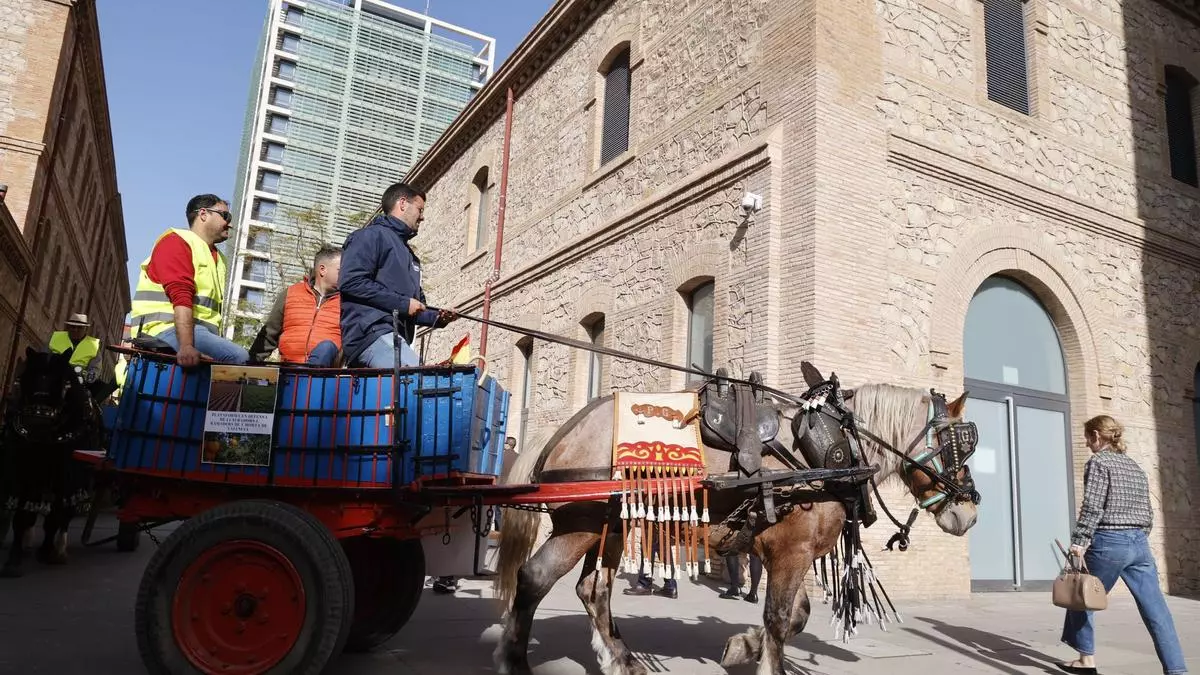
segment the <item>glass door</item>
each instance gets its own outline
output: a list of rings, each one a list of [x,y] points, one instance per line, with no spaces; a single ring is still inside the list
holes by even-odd
[[[977,450],[968,462],[982,499],[977,522],[968,535],[972,576],[972,590],[1047,590],[1060,569],[1055,554],[1055,538],[1066,543],[1073,522],[1067,411],[1065,402],[970,381],[968,386],[973,395],[966,405],[966,417],[978,426],[980,438]]]

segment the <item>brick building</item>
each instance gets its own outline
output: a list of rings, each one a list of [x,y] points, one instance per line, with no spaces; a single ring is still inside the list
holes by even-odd
[[[922,516],[909,552],[873,556],[894,595],[959,596],[974,590],[1045,589],[1054,575],[1053,538],[1070,536],[1088,452],[1079,429],[1086,418],[1107,411],[1125,423],[1131,452],[1149,474],[1157,517],[1151,542],[1173,593],[1200,589],[1196,421],[1200,255],[1195,119],[1200,73],[1200,3],[1162,0],[561,0],[408,176],[430,194],[420,238],[430,302],[478,312],[493,263],[508,88],[515,95],[501,270],[493,291],[493,317],[671,361],[760,370],[773,385],[801,391],[800,359],[808,359],[852,384],[878,380],[972,395],[966,411],[984,436],[972,466],[983,496],[979,522],[966,538],[952,538]],[[513,393],[512,430],[523,439],[557,426],[599,391],[678,388],[683,376],[491,332],[491,366]],[[432,355],[475,326],[462,323],[432,338]],[[893,531],[883,522],[865,533],[875,550]],[[884,497],[903,514],[913,503],[894,488]],[[742,209],[746,194],[761,196],[761,210]]]
[[[0,213],[0,380],[8,382],[10,368],[26,345],[44,345],[70,313],[87,313],[92,320],[92,333],[106,344],[118,343],[130,303],[126,244],[120,196],[118,191],[99,34],[94,0],[0,0],[0,183],[8,186]],[[103,364],[108,369],[116,362],[113,355],[105,352]]]

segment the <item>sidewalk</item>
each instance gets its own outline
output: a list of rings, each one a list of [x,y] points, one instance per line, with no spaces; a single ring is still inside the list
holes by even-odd
[[[809,675],[976,673],[1059,673],[1053,662],[1073,657],[1073,653],[1058,642],[1063,612],[1051,604],[1048,593],[979,593],[962,602],[927,604],[905,601],[898,604],[904,623],[889,625],[885,633],[877,625],[865,626],[847,643],[833,641],[829,606],[817,603],[806,632],[788,643],[789,673]],[[626,642],[655,673],[752,673],[754,668],[740,667],[727,671],[717,664],[727,637],[761,622],[762,605],[717,598],[718,588],[683,583],[678,600],[617,595],[613,599],[614,614]],[[409,626],[384,650],[373,655],[342,658],[334,672],[349,675],[384,672],[380,665],[402,666],[403,672],[426,673],[487,672],[499,632],[489,583],[465,581],[455,598],[427,593]],[[590,644],[591,627],[573,590],[575,574],[563,579],[543,603],[534,622],[530,661],[537,675],[562,675],[599,672]],[[1099,672],[1105,675],[1152,675],[1162,672],[1131,597],[1112,597],[1109,609],[1099,614],[1097,628]],[[1169,600],[1189,662],[1200,658],[1200,602],[1173,597]]]
[[[787,650],[789,675],[905,675],[1058,673],[1052,663],[1072,656],[1058,641],[1063,612],[1051,605],[1048,593],[977,594],[958,602],[898,602],[904,623],[889,625],[888,632],[866,625],[847,643],[833,642],[829,607],[817,601],[806,632],[790,640]],[[62,568],[31,564],[24,578],[0,580],[0,675],[133,675],[144,672],[137,651],[132,612],[139,579],[155,547],[147,539],[136,554],[118,553],[112,545],[84,549],[73,536],[70,565]],[[620,579],[613,601],[614,614],[625,640],[653,673],[719,674],[748,675],[754,667],[741,667],[727,671],[717,664],[727,638],[761,622],[762,605],[718,598],[719,587],[681,582],[679,600],[621,595],[629,579]],[[410,622],[392,641],[372,654],[341,656],[327,672],[331,675],[457,674],[493,672],[492,654],[499,636],[499,610],[488,581],[464,581],[457,596],[440,596],[427,590]],[[562,579],[541,605],[534,621],[530,661],[537,675],[571,675],[600,672],[591,645],[591,624],[574,592],[577,571]],[[1156,675],[1160,670],[1151,643],[1131,599],[1123,594],[1110,598],[1110,608],[1098,615],[1099,665],[1103,675]],[[1194,672],[1200,672],[1200,602],[1170,597],[1171,609]],[[97,526],[96,539],[115,533],[116,522],[106,516]]]

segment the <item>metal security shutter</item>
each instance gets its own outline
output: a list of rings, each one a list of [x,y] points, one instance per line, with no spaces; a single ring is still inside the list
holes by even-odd
[[[1024,0],[985,0],[985,30],[988,96],[990,100],[1025,114],[1029,114],[1028,77],[1026,54],[1024,10]]]
[[[1198,182],[1195,133],[1192,104],[1192,92],[1198,82],[1191,75],[1181,68],[1168,66],[1165,73],[1166,87],[1166,120],[1172,178],[1196,186]]]
[[[614,58],[605,77],[603,120],[601,144],[601,166],[627,150],[629,145],[630,100],[631,87],[629,50],[625,49]]]

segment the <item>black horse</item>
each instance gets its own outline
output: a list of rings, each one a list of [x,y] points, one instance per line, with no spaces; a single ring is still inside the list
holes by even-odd
[[[68,354],[52,354],[28,348],[25,361],[9,400],[0,437],[0,511],[11,513],[13,537],[9,555],[0,573],[2,577],[20,577],[26,533],[34,526],[39,515],[43,516],[44,539],[36,557],[45,564],[62,564],[66,562],[66,531],[71,519],[90,504],[90,474],[87,467],[73,459],[74,450],[97,448],[102,427],[94,397],[106,395],[107,383],[86,383],[70,362]]]

